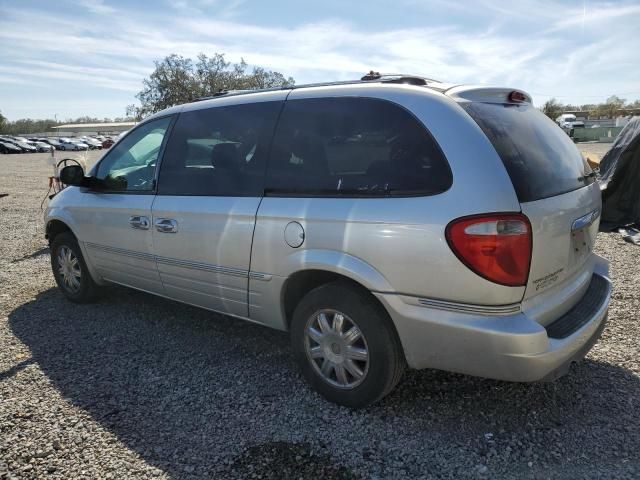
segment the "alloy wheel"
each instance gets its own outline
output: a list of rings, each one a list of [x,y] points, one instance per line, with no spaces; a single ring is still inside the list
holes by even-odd
[[[57,260],[58,266],[58,272],[65,288],[71,293],[76,293],[80,290],[82,273],[79,260],[73,251],[68,246],[61,246],[58,252]]]
[[[356,323],[344,313],[334,310],[325,309],[317,311],[308,320],[305,327],[305,349],[308,359],[323,380],[335,387],[346,389],[352,389],[359,385],[365,379],[369,369],[369,352],[366,340],[362,332]]]

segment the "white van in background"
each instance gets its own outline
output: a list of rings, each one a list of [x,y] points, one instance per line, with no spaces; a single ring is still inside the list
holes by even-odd
[[[582,120],[578,120],[574,114],[562,114],[555,120],[558,125],[565,130],[569,130],[575,128],[584,128],[584,123]]]

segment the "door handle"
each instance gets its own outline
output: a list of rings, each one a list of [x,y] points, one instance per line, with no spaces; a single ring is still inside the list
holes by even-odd
[[[177,221],[173,219],[161,218],[157,218],[155,221],[155,227],[158,232],[165,233],[176,233],[178,230],[178,225]]]
[[[149,218],[145,216],[131,216],[129,219],[130,226],[135,229],[148,230],[150,225]]]

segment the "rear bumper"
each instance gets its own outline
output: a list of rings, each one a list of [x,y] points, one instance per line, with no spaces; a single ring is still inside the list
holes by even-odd
[[[571,310],[545,327],[523,313],[492,315],[452,311],[422,306],[400,295],[386,294],[376,294],[390,314],[398,332],[409,366],[417,369],[432,368],[509,381],[525,382],[554,379],[567,372],[571,363],[584,357],[600,336],[604,328],[611,296],[612,286],[608,276],[608,263],[600,258],[587,292]]]

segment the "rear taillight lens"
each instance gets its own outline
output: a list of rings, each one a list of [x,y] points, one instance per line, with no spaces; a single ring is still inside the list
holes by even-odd
[[[488,214],[461,218],[453,221],[446,227],[446,236],[449,246],[460,260],[475,273],[493,282],[508,286],[521,286],[526,284],[528,277],[531,255],[532,236],[530,224],[526,216],[519,214]]]
[[[526,97],[524,93],[517,91],[513,91],[509,93],[508,98],[509,102],[521,103],[526,101]]]

